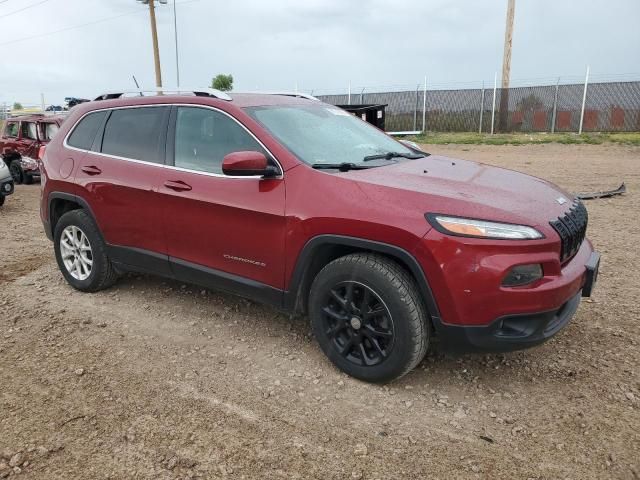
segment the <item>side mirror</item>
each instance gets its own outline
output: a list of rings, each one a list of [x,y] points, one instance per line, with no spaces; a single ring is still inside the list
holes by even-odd
[[[277,168],[269,164],[268,160],[263,153],[255,151],[241,151],[227,154],[223,159],[222,166],[222,170],[225,175],[236,176],[262,176],[266,178],[277,176],[279,172]]]

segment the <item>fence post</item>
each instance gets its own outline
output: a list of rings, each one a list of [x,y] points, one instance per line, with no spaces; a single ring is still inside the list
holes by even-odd
[[[482,134],[482,125],[483,117],[484,103],[485,95],[484,80],[482,83],[481,103],[480,108],[479,129],[479,134]]]
[[[364,92],[366,87],[363,87],[361,91],[360,98],[360,104],[364,104],[364,100],[363,98]]]
[[[590,67],[587,65],[583,95],[581,111],[579,127],[579,135],[582,134],[583,125],[585,108],[586,98],[588,85],[589,71]]]
[[[491,135],[495,134],[494,133],[494,129],[495,109],[496,101],[497,79],[497,71],[494,76],[494,83],[493,94],[492,107],[491,128]]]
[[[552,117],[551,134],[555,133],[556,118],[557,114],[557,109],[558,91],[559,87],[560,77],[558,77],[555,89],[554,100],[553,104]]]
[[[416,90],[416,95],[415,99],[416,99],[415,103],[414,112],[413,131],[417,131],[417,114],[419,102],[419,92],[420,86],[418,83]]]
[[[424,81],[423,98],[423,102],[422,123],[422,131],[423,135],[426,130],[426,105],[427,83],[427,76],[425,76]]]
[[[351,81],[349,81],[348,88],[348,105],[351,105]]]

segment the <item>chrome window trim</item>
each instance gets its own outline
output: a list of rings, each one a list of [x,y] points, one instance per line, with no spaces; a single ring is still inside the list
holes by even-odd
[[[88,115],[96,112],[138,108],[170,107],[174,106],[179,107],[187,107],[209,109],[224,114],[239,125],[263,148],[276,163],[281,173],[268,179],[282,179],[284,175],[284,169],[276,157],[248,128],[233,116],[226,112],[213,106],[205,105],[182,103],[168,103],[166,104],[136,105],[128,106],[102,108],[89,111],[80,117],[70,129],[63,140],[63,148],[106,157],[118,160],[127,161],[142,164],[158,166],[173,170],[213,177],[235,179],[263,179],[263,176],[258,175],[246,176],[235,176],[195,170],[158,163],[107,154],[86,149],[82,149],[68,144],[68,139],[81,121]]]

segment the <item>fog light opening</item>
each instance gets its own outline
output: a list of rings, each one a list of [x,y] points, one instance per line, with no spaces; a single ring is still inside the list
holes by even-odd
[[[505,277],[502,282],[502,286],[511,287],[521,286],[530,284],[542,278],[543,276],[542,264],[527,264],[525,265],[519,265],[512,268]]]

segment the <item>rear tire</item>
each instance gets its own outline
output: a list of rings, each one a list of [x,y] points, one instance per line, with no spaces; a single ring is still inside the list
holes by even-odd
[[[105,243],[94,221],[85,210],[73,210],[64,214],[56,224],[54,234],[54,246],[57,263],[64,277],[71,286],[78,290],[86,292],[95,292],[109,287],[114,284],[117,279],[117,273],[113,267],[107,255]]]
[[[415,367],[425,356],[430,336],[427,313],[415,282],[408,272],[397,263],[381,255],[365,253],[356,253],[339,258],[326,265],[318,274],[312,283],[309,300],[309,314],[313,330],[322,350],[337,367],[346,373],[359,379],[372,382],[386,382],[403,376]]]
[[[0,194],[0,206],[2,206],[5,202],[5,198],[6,198],[5,196]]]
[[[30,185],[34,183],[34,179],[32,175],[31,174],[23,173],[23,183],[26,185]]]

